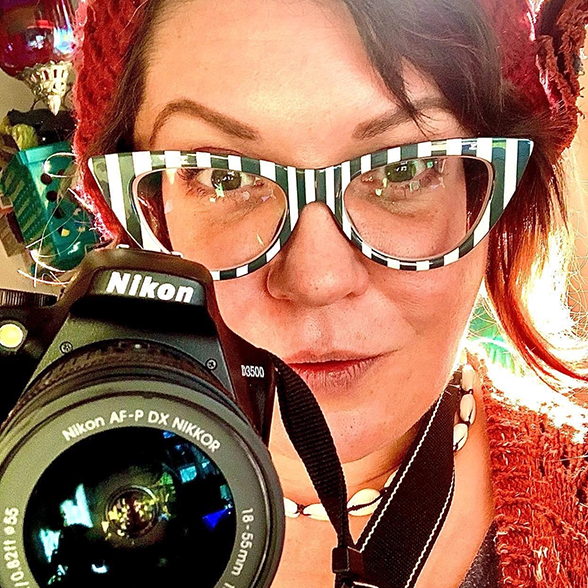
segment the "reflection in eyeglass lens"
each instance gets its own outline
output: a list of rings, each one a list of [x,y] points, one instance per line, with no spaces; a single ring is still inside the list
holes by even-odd
[[[380,167],[363,174],[352,180],[344,194],[345,208],[355,229],[366,243],[385,254],[403,259],[420,259],[440,256],[454,249],[466,236],[478,219],[484,207],[488,193],[490,175],[486,163],[478,159],[455,156],[451,157],[407,160]]]

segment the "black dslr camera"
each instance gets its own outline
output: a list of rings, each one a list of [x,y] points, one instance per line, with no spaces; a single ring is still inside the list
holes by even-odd
[[[0,313],[0,387],[0,510],[0,588],[42,588],[57,586],[80,588],[186,586],[201,588],[242,588],[270,586],[282,549],[284,528],[283,497],[267,448],[276,381],[273,357],[232,333],[220,318],[209,273],[203,268],[174,256],[124,249],[89,253],[61,298],[52,305],[15,305],[6,291]]]

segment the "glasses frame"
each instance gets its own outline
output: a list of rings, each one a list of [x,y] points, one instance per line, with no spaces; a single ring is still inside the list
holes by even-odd
[[[302,169],[235,155],[221,155],[204,152],[162,151],[146,151],[108,154],[90,158],[88,164],[105,200],[130,238],[140,247],[147,250],[172,253],[157,240],[135,200],[134,187],[136,179],[152,171],[174,168],[198,167],[239,171],[258,175],[273,181],[280,186],[286,195],[288,207],[281,229],[268,250],[246,264],[220,271],[210,271],[214,280],[225,280],[244,276],[264,266],[274,258],[285,244],[295,228],[303,208],[313,202],[322,202],[331,210],[339,227],[348,240],[368,258],[388,268],[411,271],[424,271],[446,266],[459,260],[476,247],[497,223],[516,191],[533,151],[533,141],[522,138],[484,138],[458,138],[423,142],[400,146],[367,154],[333,166],[317,169]],[[467,156],[480,159],[490,164],[493,174],[490,185],[490,194],[476,224],[472,226],[465,238],[452,250],[442,255],[424,259],[402,259],[385,254],[366,243],[357,232],[343,205],[343,195],[350,182],[357,176],[379,167],[414,159],[427,159],[443,156]]]

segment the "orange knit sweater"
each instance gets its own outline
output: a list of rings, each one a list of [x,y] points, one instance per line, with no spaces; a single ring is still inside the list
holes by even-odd
[[[482,387],[488,422],[497,530],[496,546],[499,558],[501,586],[512,588],[588,588],[588,438],[582,443],[574,443],[570,427],[558,428],[550,424],[549,417],[526,408],[515,407],[500,399],[501,393],[494,389],[483,362],[478,366],[482,381]]]

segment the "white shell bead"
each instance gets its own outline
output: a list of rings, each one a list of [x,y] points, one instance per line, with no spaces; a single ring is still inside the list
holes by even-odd
[[[453,437],[453,447],[454,451],[459,451],[465,444],[467,440],[468,436],[468,426],[463,423],[459,423],[454,426]]]
[[[323,521],[328,521],[329,519],[325,509],[322,504],[318,503],[316,504],[312,504],[306,507],[302,511],[304,515],[308,516],[313,519]]]
[[[388,488],[394,479],[398,470],[395,470],[388,478],[385,484],[384,483],[384,488]]]
[[[472,425],[474,423],[476,416],[476,403],[473,394],[466,394],[461,398],[460,405],[460,417],[462,421],[468,425]]]
[[[467,364],[462,367],[461,388],[467,392],[473,390],[474,386],[475,372],[474,368],[471,365]]]
[[[356,510],[349,511],[349,515],[357,517],[363,516],[367,516],[373,514],[379,505],[379,501],[377,501],[372,504]]]
[[[364,505],[372,502],[380,497],[380,492],[374,489],[368,488],[359,491],[351,497],[346,506],[349,508],[360,505]]]
[[[297,518],[300,514],[298,511],[298,506],[295,502],[288,498],[284,496],[284,503],[285,515],[290,518]]]
[[[467,364],[468,360],[467,349],[465,348],[463,348],[460,354],[460,364],[462,365]]]

